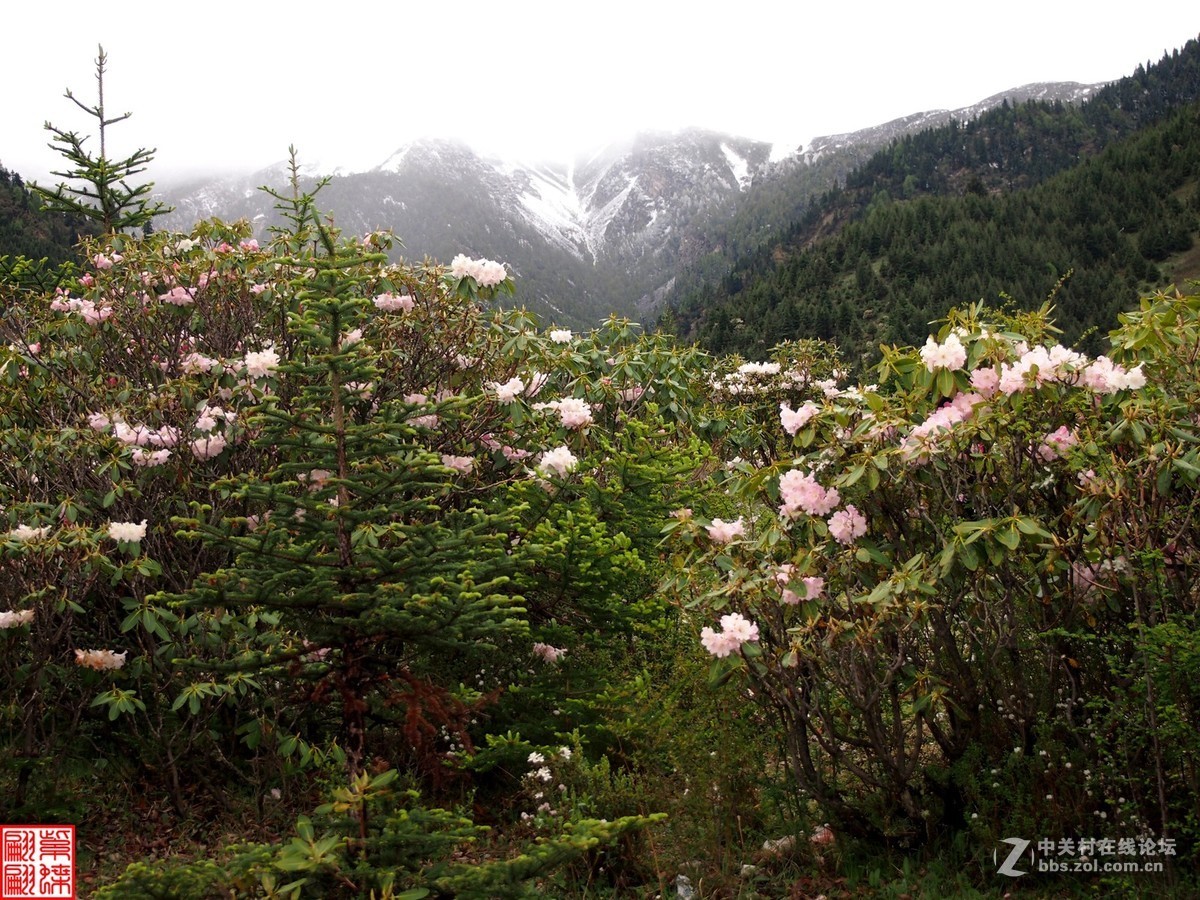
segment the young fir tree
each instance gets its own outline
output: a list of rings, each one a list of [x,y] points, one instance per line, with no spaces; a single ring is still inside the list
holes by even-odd
[[[384,255],[355,244],[337,244],[326,228],[313,227],[319,250],[277,260],[293,273],[286,357],[261,385],[268,385],[248,425],[257,442],[274,455],[268,470],[231,477],[214,486],[244,503],[250,520],[207,521],[204,508],[190,524],[191,535],[235,551],[233,564],[200,580],[182,600],[187,607],[255,614],[267,611],[280,628],[266,632],[267,649],[247,654],[233,664],[236,668],[265,669],[313,684],[311,698],[336,698],[342,714],[339,741],[351,776],[364,770],[368,713],[383,721],[396,721],[398,708],[412,721],[423,704],[434,709],[455,703],[447,693],[413,673],[445,652],[470,649],[526,629],[520,597],[508,586],[515,562],[508,539],[518,528],[520,506],[485,510],[468,479],[446,466],[429,445],[438,437],[430,425],[436,415],[441,431],[453,431],[469,404],[458,398],[424,405],[393,389],[380,369],[381,351],[359,336],[375,311],[369,298],[378,287]],[[253,358],[261,376],[278,355],[270,348]],[[442,287],[436,279],[425,282],[431,294]]]
[[[87,137],[72,131],[64,131],[47,122],[44,127],[55,135],[51,144],[74,168],[67,171],[53,171],[53,175],[72,180],[75,184],[61,183],[53,190],[32,185],[48,211],[80,216],[98,223],[106,234],[149,228],[154,217],[170,211],[168,207],[147,198],[153,187],[153,182],[132,186],[129,180],[143,172],[154,157],[155,150],[140,148],[128,157],[118,160],[110,159],[107,152],[107,128],[129,118],[131,112],[109,118],[105,109],[104,85],[107,57],[101,45],[96,59],[97,105],[89,106],[79,101],[68,88],[64,96],[97,121],[99,156],[93,156],[84,147]]]

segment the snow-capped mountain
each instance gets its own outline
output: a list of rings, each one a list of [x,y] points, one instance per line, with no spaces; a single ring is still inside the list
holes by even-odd
[[[405,144],[364,172],[311,163],[301,166],[302,184],[311,185],[321,176],[330,179],[317,198],[318,205],[344,231],[355,233],[391,228],[404,244],[400,252],[408,258],[448,260],[460,252],[505,261],[518,278],[519,296],[533,310],[556,322],[588,327],[611,312],[653,314],[655,297],[662,297],[678,266],[712,249],[717,223],[729,220],[749,196],[761,196],[800,174],[806,197],[830,188],[860,161],[898,136],[956,120],[965,121],[1005,101],[1016,103],[1030,98],[1075,101],[1086,98],[1097,86],[1040,83],[1000,93],[962,110],[924,112],[848,134],[820,137],[773,158],[769,143],[699,129],[643,135],[598,149],[567,164],[514,161],[482,156],[461,142],[428,138]],[[288,167],[281,163],[243,178],[177,186],[162,195],[176,210],[163,225],[182,230],[208,217],[250,219],[259,235],[281,221],[262,185],[282,190],[288,183]]]
[[[317,203],[346,232],[392,229],[403,242],[405,257],[448,260],[460,252],[504,260],[518,275],[522,298],[533,308],[560,321],[589,326],[609,312],[633,313],[635,300],[674,264],[678,237],[697,218],[727,206],[768,167],[769,144],[701,130],[669,134],[645,134],[566,164],[516,162],[480,156],[460,141],[425,139],[405,144],[367,172],[333,172]],[[288,178],[288,169],[282,163],[242,179],[188,185],[166,194],[175,211],[163,224],[183,230],[198,220],[216,216],[225,219],[248,218],[260,233],[280,221],[269,195],[256,189],[259,184],[282,189]],[[324,172],[318,166],[301,166],[302,183],[311,184]]]

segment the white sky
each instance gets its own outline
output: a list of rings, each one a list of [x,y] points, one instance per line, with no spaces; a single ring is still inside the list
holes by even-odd
[[[95,103],[94,60],[98,43],[109,53],[105,111],[135,115],[109,131],[109,156],[126,155],[142,145],[159,150],[147,178],[165,177],[176,171],[258,167],[282,159],[293,142],[304,161],[366,169],[383,161],[394,148],[419,135],[458,136],[479,149],[530,159],[563,157],[642,130],[701,126],[788,144],[869,126],[921,110],[964,107],[995,93],[1033,81],[1097,82],[1118,79],[1200,34],[1200,7],[1192,0],[1143,0],[1118,12],[1078,0],[824,1],[660,2],[656,0],[435,2],[206,4],[135,0],[108,3],[46,0],[9,4],[4,11],[5,50],[0,56],[0,85],[4,85],[0,162],[28,178],[41,178],[63,163],[46,145],[45,122],[91,134],[93,121],[62,96],[67,86],[84,102]]]

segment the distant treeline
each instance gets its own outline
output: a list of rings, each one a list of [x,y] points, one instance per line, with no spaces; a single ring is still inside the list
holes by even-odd
[[[967,124],[955,123],[899,139],[867,161],[759,250],[735,261],[719,280],[705,281],[677,301],[673,313],[675,330],[717,352],[739,351],[753,356],[785,338],[818,337],[838,342],[852,358],[871,354],[879,343],[912,343],[924,338],[929,323],[957,304],[1007,295],[1024,308],[1042,303],[1068,271],[1071,275],[1057,295],[1057,320],[1072,341],[1094,327],[1106,331],[1138,295],[1196,271],[1188,256],[1200,219],[1200,43],[1194,40],[1161,61],[1107,87],[1082,106],[1035,102],[1002,106]]]

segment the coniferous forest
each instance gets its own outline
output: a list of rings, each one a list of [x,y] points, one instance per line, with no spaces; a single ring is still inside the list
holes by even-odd
[[[3,171],[0,188],[0,822],[75,826],[75,871],[5,869],[3,896],[33,896],[39,880],[95,898],[747,897],[1196,896],[1200,844],[1200,420],[1200,296],[1194,282],[1200,199],[1199,46],[1195,42],[1079,106],[1021,104],[895,142],[746,255],[682,274],[669,333],[613,317],[584,332],[533,317],[504,261],[466,256],[411,265],[388,260],[396,235],[340,231],[292,163],[290,184],[268,186],[280,223],[261,241],[246,222],[201,221],[185,234],[154,228],[161,210],[134,176],[151,157],[95,158],[78,134],[54,131],[75,178],[51,191]]]
[[[1200,272],[1200,264],[1190,254],[1200,212],[1196,130],[1200,125],[1200,44],[1192,40],[1184,49],[1104,89],[1082,106],[1033,102],[996,109],[969,123],[955,123],[900,139],[849,174],[843,184],[810,205],[789,226],[728,266],[717,280],[710,277],[689,288],[685,273],[673,310],[675,329],[718,352],[760,353],[780,339],[810,336],[837,342],[854,362],[873,359],[880,343],[920,343],[928,325],[953,305],[1010,298],[1020,308],[1034,308],[1054,292],[1060,325],[1070,339],[1108,329],[1133,294],[1184,284]]]

